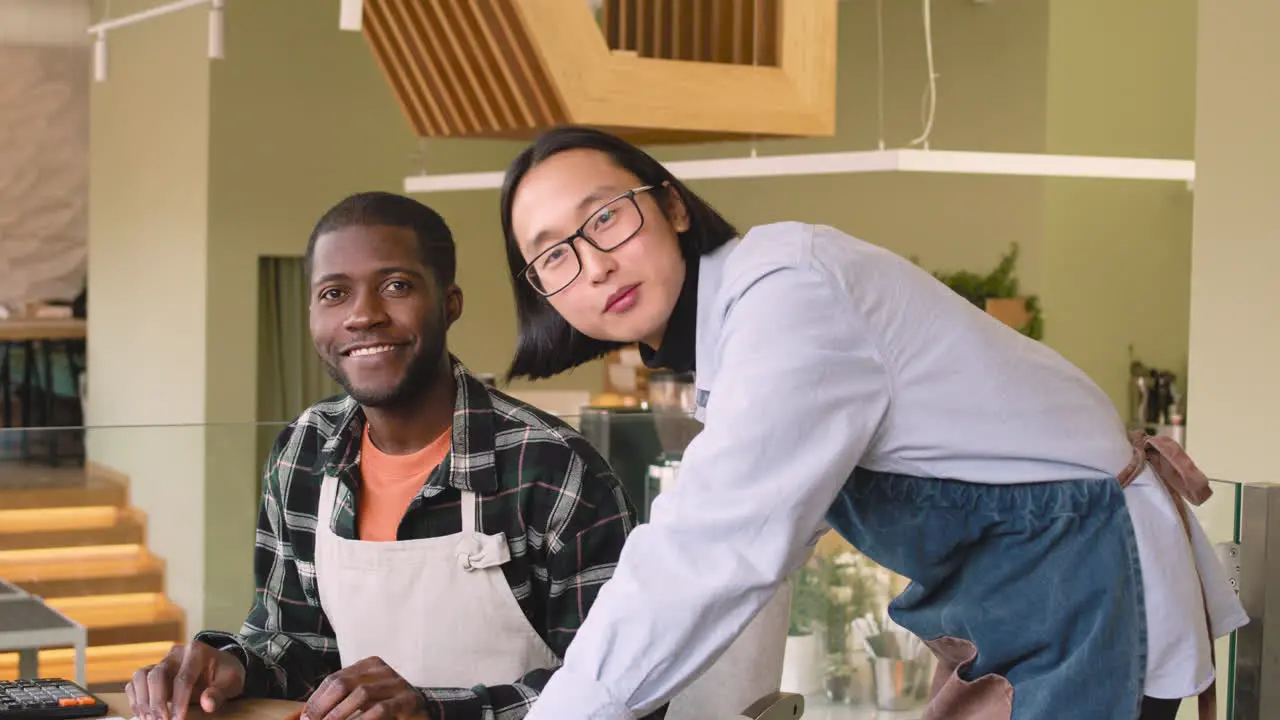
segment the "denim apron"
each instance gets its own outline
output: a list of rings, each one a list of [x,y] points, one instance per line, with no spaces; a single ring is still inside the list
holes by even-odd
[[[827,514],[832,527],[867,557],[912,581],[890,605],[890,618],[925,641],[940,661],[931,710],[939,718],[1095,720],[1138,716],[1146,663],[1146,621],[1136,540],[1119,481],[1113,479],[1009,485],[985,485],[856,470]],[[966,715],[940,694],[947,691],[961,698]],[[944,704],[953,708],[944,715],[937,713]]]
[[[830,525],[865,556],[912,581],[890,605],[890,618],[925,641],[939,661],[926,720],[999,720],[1136,718],[1140,712],[1147,651],[1147,633],[1142,576],[1134,529],[1124,498],[1124,489],[1148,457],[1182,513],[1184,497],[1197,504],[1207,496],[1207,482],[1180,449],[1135,436],[1135,460],[1117,478],[1008,485],[986,485],[877,472],[859,468],[851,476],[826,515]],[[1201,698],[1201,717],[1213,717],[1211,691]]]

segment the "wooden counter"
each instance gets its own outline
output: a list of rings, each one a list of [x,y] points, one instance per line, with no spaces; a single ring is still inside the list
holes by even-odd
[[[0,342],[16,342],[54,340],[82,340],[86,338],[86,321],[82,319],[27,319],[11,320],[0,320]]]
[[[187,720],[203,720],[215,718],[219,720],[285,720],[302,707],[302,703],[289,701],[253,699],[249,700],[234,701],[213,715],[206,714],[197,706],[191,706],[186,715]],[[108,717],[120,717],[128,719],[132,717],[127,696],[122,693],[103,693],[97,695],[111,707]]]

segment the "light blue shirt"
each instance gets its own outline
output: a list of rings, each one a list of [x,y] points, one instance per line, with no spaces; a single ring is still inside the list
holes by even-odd
[[[825,529],[824,516],[856,465],[878,471],[997,484],[1113,477],[1129,462],[1131,451],[1121,419],[1102,390],[1056,352],[1007,328],[898,255],[827,227],[782,222],[757,228],[704,258],[700,264],[696,366],[698,414],[705,427],[684,453],[678,485],[655,501],[650,520],[629,537],[613,579],[604,587],[559,669],[528,716],[529,720],[630,719],[659,707],[708,667],[807,556],[812,543]],[[1153,646],[1148,677],[1168,677],[1167,688],[1192,690],[1212,678],[1204,622],[1197,561],[1170,500],[1146,471],[1125,494],[1137,529],[1141,561],[1167,565],[1145,581]],[[1219,569],[1204,587],[1224,628],[1244,618]]]

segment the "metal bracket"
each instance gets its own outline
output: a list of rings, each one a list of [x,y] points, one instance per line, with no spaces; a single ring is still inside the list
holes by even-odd
[[[1232,588],[1238,596],[1240,592],[1241,563],[1240,558],[1240,547],[1238,543],[1228,541],[1215,544],[1219,560],[1226,574]]]

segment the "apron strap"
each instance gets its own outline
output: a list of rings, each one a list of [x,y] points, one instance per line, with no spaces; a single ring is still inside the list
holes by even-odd
[[[1179,444],[1171,438],[1163,436],[1149,436],[1141,430],[1134,430],[1128,433],[1133,452],[1130,462],[1117,476],[1122,487],[1129,487],[1148,462],[1174,505],[1189,542],[1193,543],[1190,513],[1187,502],[1199,506],[1213,494],[1208,479]],[[1201,720],[1216,720],[1216,681],[1208,686],[1197,698],[1197,717]],[[1212,666],[1217,667],[1211,619],[1208,615],[1207,598],[1204,602]]]
[[[1157,476],[1168,489],[1197,507],[1203,503],[1213,494],[1208,479],[1176,441],[1166,436],[1148,436],[1141,429],[1129,432],[1129,439],[1133,452],[1130,462],[1117,476],[1122,487],[1128,487],[1148,462]]]
[[[478,504],[476,493],[463,490],[461,494],[460,506],[462,529],[456,549],[459,565],[467,571],[498,567],[509,561],[511,556],[506,536],[502,533],[484,535],[476,532]]]
[[[477,504],[475,492],[462,490],[460,506],[462,532],[468,534],[475,532]]]

